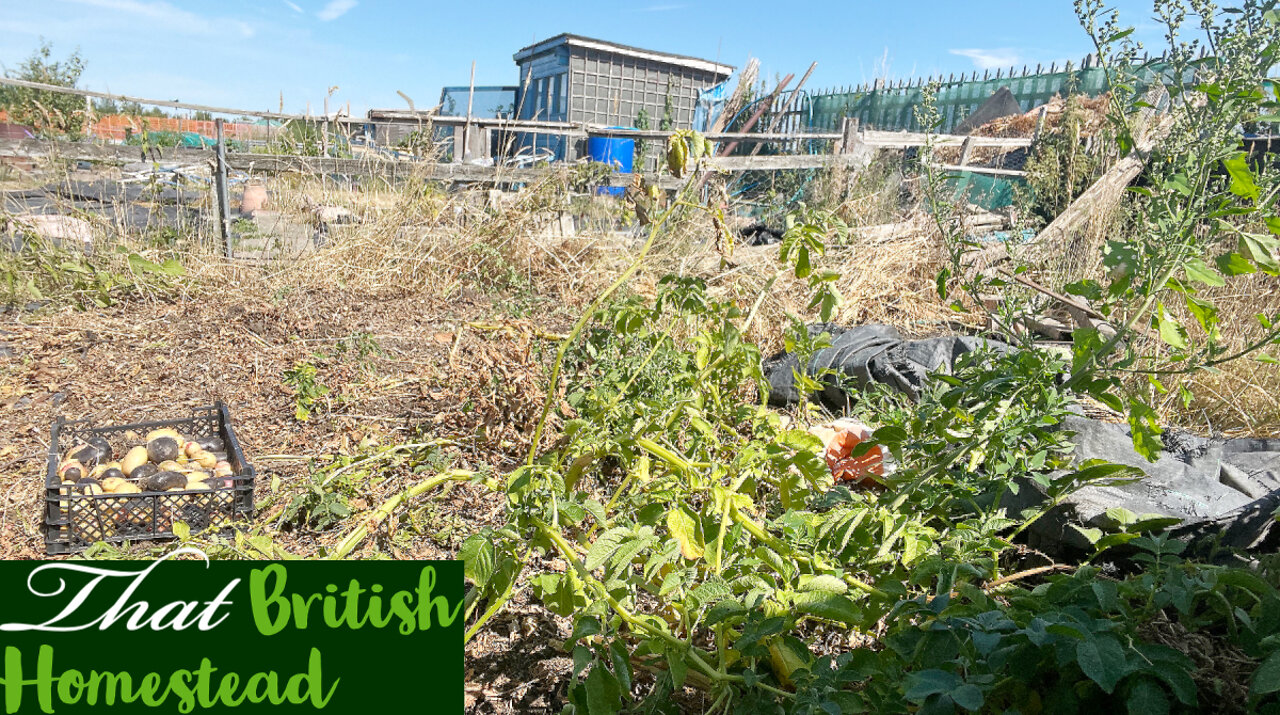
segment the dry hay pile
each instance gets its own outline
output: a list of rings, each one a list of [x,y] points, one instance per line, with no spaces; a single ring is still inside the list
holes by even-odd
[[[814,270],[830,269],[841,275],[836,284],[844,299],[832,321],[845,325],[880,323],[892,325],[910,336],[943,331],[956,315],[937,299],[935,276],[948,260],[936,227],[925,215],[914,215],[897,224],[852,229],[847,243],[829,247],[825,256],[814,258]],[[675,262],[654,265],[646,278],[638,279],[639,286],[650,285],[664,270],[704,278],[714,296],[734,298],[746,312],[760,299],[759,313],[746,336],[767,354],[781,349],[790,313],[812,323],[818,320],[815,310],[809,308],[810,291],[805,280],[796,280],[778,259],[779,245],[737,247],[729,257],[706,248]]]
[[[564,235],[556,229],[568,209],[567,177],[562,171],[499,201],[491,193],[447,194],[427,183],[412,181],[395,193],[393,200],[380,200],[377,211],[369,211],[362,225],[271,276],[273,286],[316,288],[335,285],[362,295],[396,295],[423,292],[439,296],[455,296],[465,290],[490,292],[518,290],[537,291],[545,297],[576,302],[575,297],[591,292],[600,273],[594,262],[609,255],[600,250],[598,239]]]
[[[1025,113],[998,118],[975,129],[972,135],[986,137],[1030,137],[1034,135],[1038,124],[1041,107],[1037,106]],[[1104,94],[1097,97],[1077,96],[1085,117],[1082,127],[1081,136],[1086,137],[1095,135],[1105,127],[1109,100],[1109,94]],[[1059,95],[1055,95],[1043,106],[1046,110],[1045,123],[1045,131],[1051,130],[1059,125],[1066,107],[1066,100]]]

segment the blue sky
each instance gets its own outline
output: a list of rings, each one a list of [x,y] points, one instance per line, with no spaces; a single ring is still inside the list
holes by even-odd
[[[616,4],[551,1],[391,2],[383,0],[0,0],[0,65],[12,69],[36,47],[41,36],[53,43],[56,56],[79,48],[88,65],[81,86],[125,94],[259,110],[278,110],[282,93],[285,111],[321,110],[326,91],[335,86],[331,108],[348,103],[356,114],[370,107],[405,107],[396,90],[406,92],[419,107],[435,105],[442,85],[465,85],[474,59],[477,85],[517,83],[513,52],[536,41],[565,31],[656,50],[703,57],[739,66],[750,56],[759,57],[765,77],[793,72],[799,77],[813,60],[819,63],[807,86],[812,89],[863,82],[878,77],[900,78],[1079,59],[1091,48],[1074,15],[1071,0],[994,0],[990,1],[916,0],[910,4],[862,1],[786,3],[756,1],[636,0]],[[1151,0],[1113,2],[1150,48],[1160,46],[1160,31],[1151,20]]]

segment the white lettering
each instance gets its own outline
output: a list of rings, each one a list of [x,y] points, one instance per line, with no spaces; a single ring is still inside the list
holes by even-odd
[[[199,549],[184,547],[171,552],[139,571],[121,571],[78,563],[64,562],[45,564],[32,571],[26,584],[31,594],[40,597],[57,597],[67,590],[67,582],[59,576],[56,588],[50,591],[41,591],[34,583],[37,575],[46,571],[80,573],[93,577],[75,593],[59,613],[43,623],[0,623],[0,631],[28,631],[71,632],[89,629],[97,625],[99,630],[105,630],[127,616],[126,629],[133,631],[148,627],[153,630],[183,630],[195,624],[200,631],[208,631],[225,620],[228,614],[218,612],[222,606],[231,604],[227,597],[240,582],[238,578],[231,581],[213,600],[205,602],[197,617],[200,601],[175,601],[161,607],[147,616],[151,608],[148,601],[130,602],[134,594],[152,571],[169,558],[182,554],[198,555],[209,566],[209,557]],[[108,609],[96,618],[80,625],[66,625],[62,624],[84,605],[99,584],[108,578],[131,578],[131,582]]]

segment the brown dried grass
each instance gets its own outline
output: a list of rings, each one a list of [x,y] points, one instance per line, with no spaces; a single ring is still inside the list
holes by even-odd
[[[1251,355],[1204,371],[1186,374],[1175,373],[1158,377],[1168,392],[1162,393],[1142,376],[1130,377],[1130,386],[1148,394],[1165,424],[1205,433],[1244,434],[1280,437],[1280,366],[1262,363]],[[1273,316],[1280,313],[1280,288],[1275,277],[1257,273],[1230,279],[1224,288],[1197,287],[1200,296],[1218,306],[1224,344],[1232,354],[1262,338],[1267,332],[1255,317],[1259,314]],[[1092,221],[1085,230],[1073,234],[1069,243],[1038,253],[1044,260],[1035,268],[1039,279],[1049,286],[1059,286],[1084,278],[1100,279],[1103,275],[1102,252],[1106,242],[1131,229],[1124,224],[1124,206],[1116,205],[1111,214]],[[1171,295],[1165,308],[1189,330],[1194,340],[1203,341],[1205,335],[1182,301]],[[1136,346],[1144,354],[1168,356],[1168,346],[1148,338],[1140,338]],[[1196,397],[1186,407],[1178,397],[1178,387],[1185,386]],[[1157,364],[1158,369],[1174,371],[1181,369],[1181,364],[1166,360]]]

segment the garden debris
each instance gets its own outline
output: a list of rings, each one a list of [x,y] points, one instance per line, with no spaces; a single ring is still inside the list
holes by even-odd
[[[822,441],[824,446],[823,457],[837,482],[851,482],[858,486],[873,486],[881,484],[877,478],[885,475],[885,459],[888,453],[882,445],[874,445],[867,453],[857,456],[851,456],[856,446],[872,437],[872,430],[864,424],[848,418],[842,418],[828,424],[811,427],[808,431]]]
[[[1078,416],[1068,418],[1060,428],[1073,434],[1075,464],[1094,459],[1135,467],[1147,475],[1137,482],[1102,486],[1089,484],[1075,491],[1044,517],[1034,522],[1027,532],[1033,546],[1052,555],[1089,546],[1085,535],[1071,525],[1102,530],[1116,528],[1115,509],[1124,509],[1145,521],[1163,521],[1176,526],[1175,533],[1200,543],[1263,551],[1280,547],[1280,528],[1273,516],[1280,505],[1280,439],[1210,439],[1168,429],[1163,435],[1165,447],[1153,463],[1135,452],[1130,431],[1124,426]],[[828,323],[809,326],[810,334],[832,334],[832,346],[815,351],[803,371],[825,385],[815,398],[838,414],[855,398],[848,390],[864,390],[878,384],[897,390],[915,400],[933,373],[950,373],[961,355],[985,348],[997,353],[1015,349],[1006,344],[961,335],[905,341],[892,326],[868,325],[845,329]],[[801,401],[792,370],[799,370],[799,359],[784,352],[765,361],[764,369],[771,386],[769,404],[784,407]],[[1040,484],[1023,484],[1009,505],[1010,513],[1040,505],[1047,496]]]
[[[953,128],[952,133],[958,135],[967,135],[973,133],[976,128],[1006,117],[1015,116],[1022,116],[1022,110],[1018,100],[1007,87],[1002,87],[997,90],[968,116]]]
[[[1036,131],[1042,109],[1045,114],[1044,131],[1057,127],[1066,108],[1066,100],[1060,95],[1055,95],[1046,104],[1034,107],[1028,111],[996,118],[986,122],[972,131],[973,136],[992,137],[1031,137]],[[1103,94],[1096,97],[1078,96],[1077,100],[1085,114],[1081,132],[1082,137],[1088,137],[1096,134],[1107,125],[1106,114],[1110,100],[1109,94]]]
[[[246,218],[252,218],[256,212],[264,208],[268,201],[268,193],[265,184],[257,181],[252,181],[245,185],[239,208],[239,215]]]
[[[93,247],[93,235],[92,226],[85,220],[71,216],[30,214],[14,217],[6,223],[6,233],[13,235],[12,250],[19,250],[21,246],[21,235],[27,233],[33,234],[37,237],[62,247],[82,249],[86,252],[91,252]]]
[[[1048,553],[1063,553],[1064,546],[1088,551],[1091,542],[1076,525],[1108,532],[1133,525],[1117,520],[1118,509],[1123,509],[1141,521],[1156,522],[1167,520],[1175,536],[1201,544],[1266,553],[1280,548],[1280,525],[1273,516],[1280,505],[1280,439],[1211,439],[1180,432],[1167,431],[1163,436],[1166,447],[1153,464],[1133,450],[1131,434],[1126,426],[1073,416],[1061,427],[1073,434],[1075,464],[1096,458],[1141,469],[1147,475],[1138,482],[1111,486],[1087,485],[1071,493],[1062,503],[1032,525],[1028,531],[1032,546]],[[1025,484],[1009,502],[1010,513],[1039,505],[1044,496],[1035,484]]]
[[[987,329],[993,331],[1009,331],[1017,335],[1034,335],[1050,341],[1071,341],[1075,330],[1096,330],[1105,341],[1116,335],[1116,330],[1107,319],[1082,298],[1064,295],[1046,287],[1023,274],[1015,274],[1003,269],[998,269],[1002,275],[1039,293],[1052,300],[1046,305],[1040,305],[1031,312],[1018,317],[1012,326],[999,325],[994,315],[988,321]],[[1004,299],[1000,295],[983,296],[984,308],[993,313],[997,313]],[[1151,330],[1140,326],[1132,326],[1134,330],[1154,339],[1160,339]]]
[[[351,210],[341,206],[325,205],[316,205],[311,207],[311,211],[318,221],[325,224],[344,224],[355,223],[356,219],[354,214]]]
[[[1066,241],[1096,219],[1110,214],[1125,196],[1125,190],[1143,171],[1148,157],[1158,141],[1165,136],[1172,127],[1172,114],[1157,114],[1154,109],[1145,111],[1138,121],[1134,134],[1134,148],[1130,153],[1117,161],[1030,241],[1022,247],[1027,250],[1025,257],[1029,263],[1034,263],[1048,252],[1060,249]],[[980,270],[1007,259],[1010,253],[1006,244],[998,244],[965,256],[965,264],[972,271]],[[1154,94],[1148,94],[1149,102],[1154,108],[1163,101]]]
[[[1011,350],[1009,346],[1000,342],[965,336],[948,336],[908,342],[891,326],[875,324],[846,328],[831,324],[809,325],[809,334],[815,337],[825,332],[831,335],[831,346],[815,351],[804,367],[804,373],[821,380],[825,388],[816,396],[827,407],[839,414],[851,400],[846,386],[862,390],[877,384],[887,385],[916,400],[930,373],[940,371],[948,372],[961,355],[984,348],[999,352]],[[786,406],[801,401],[792,372],[800,367],[798,357],[784,352],[773,356],[765,362],[764,371],[770,384],[769,403],[775,406]],[[836,374],[825,374],[832,369]]]

